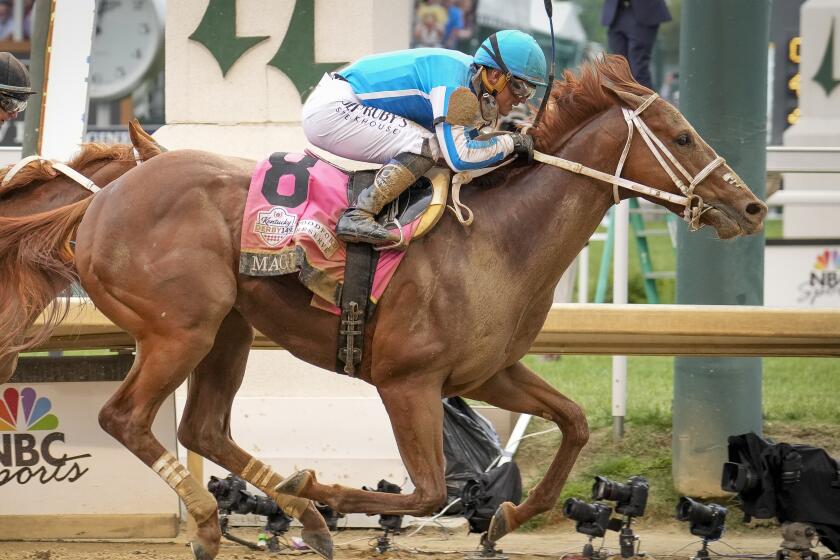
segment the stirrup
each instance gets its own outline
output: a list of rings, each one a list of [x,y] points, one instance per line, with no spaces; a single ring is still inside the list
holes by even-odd
[[[400,239],[396,242],[390,245],[386,245],[374,246],[374,250],[380,251],[403,248],[407,248],[407,243],[405,243],[405,236],[400,223],[395,217],[393,220],[388,222],[386,225],[395,224],[400,234]]]

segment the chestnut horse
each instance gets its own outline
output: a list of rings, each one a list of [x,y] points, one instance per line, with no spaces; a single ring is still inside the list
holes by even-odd
[[[0,217],[17,217],[35,214],[62,207],[79,201],[92,195],[91,190],[61,170],[61,166],[52,161],[40,158],[32,158],[27,164],[13,171],[18,166],[8,166],[0,171]],[[110,145],[95,143],[83,144],[77,154],[66,165],[80,174],[96,188],[103,187],[132,168],[162,152],[162,148],[134,121],[129,124],[130,145]],[[56,297],[48,291],[36,301],[29,301],[27,309],[20,317],[27,325]],[[7,352],[0,351],[0,382],[5,382],[13,374],[17,361],[17,351]],[[57,319],[61,317],[66,306],[57,305],[51,309]],[[69,276],[59,280],[55,287],[65,287]],[[15,305],[16,298],[4,299],[4,305]],[[12,339],[7,340],[1,335],[0,350]]]
[[[339,318],[310,306],[311,295],[293,275],[263,278],[238,275],[239,245],[245,199],[255,162],[194,150],[167,152],[128,172],[95,197],[38,216],[0,220],[0,273],[5,279],[1,299],[54,296],[57,285],[41,281],[35,295],[16,289],[37,270],[50,280],[76,272],[97,308],[136,339],[138,353],[126,380],[100,412],[100,425],[161,476],[180,495],[199,529],[192,542],[195,558],[214,558],[220,539],[216,501],[154,437],[150,426],[163,400],[192,374],[188,398],[177,435],[183,445],[254,484],[304,523],[303,538],[325,558],[333,554],[329,534],[312,501],[322,502],[341,512],[427,515],[445,501],[441,396],[463,395],[512,411],[540,416],[558,424],[563,441],[544,477],[521,505],[502,504],[484,538],[493,541],[553,506],[589,433],[583,410],[521,363],[549,312],[555,285],[615,201],[611,185],[546,164],[512,165],[495,171],[462,188],[461,199],[473,209],[476,221],[469,229],[447,214],[430,234],[412,243],[365,332],[367,351],[358,376],[376,387],[390,418],[397,443],[416,490],[402,496],[320,483],[311,471],[301,471],[286,479],[239,447],[230,436],[230,412],[256,329],[303,360],[329,370],[334,367]],[[555,83],[543,122],[533,131],[539,150],[612,174],[621,159],[622,177],[674,195],[689,194],[690,206],[707,208],[693,220],[714,227],[721,239],[760,231],[766,209],[673,107],[633,80],[624,59],[609,57]],[[624,109],[644,109],[641,119],[683,172],[693,177],[687,191],[674,185],[674,171],[637,136],[629,143]],[[5,308],[0,311],[0,333],[12,322]],[[684,208],[667,200],[663,205],[678,213]],[[626,198],[634,194],[622,188],[615,193]],[[14,254],[34,260],[22,263]],[[75,254],[67,243],[75,238]]]

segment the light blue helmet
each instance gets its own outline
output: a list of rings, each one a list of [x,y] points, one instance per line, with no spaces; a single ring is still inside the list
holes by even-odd
[[[516,30],[503,30],[490,35],[482,44],[474,56],[475,63],[479,65],[493,68],[536,85],[545,86],[546,82],[547,61],[544,54],[534,38],[523,32]]]

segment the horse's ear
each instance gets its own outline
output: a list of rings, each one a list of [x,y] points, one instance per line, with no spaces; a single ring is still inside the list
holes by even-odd
[[[644,102],[644,98],[632,93],[621,90],[610,84],[600,84],[605,93],[612,98],[616,104],[634,110],[640,106]]]
[[[129,124],[129,135],[132,143],[138,153],[140,160],[144,162],[161,153],[167,150],[158,144],[141,126],[137,119],[132,119]]]

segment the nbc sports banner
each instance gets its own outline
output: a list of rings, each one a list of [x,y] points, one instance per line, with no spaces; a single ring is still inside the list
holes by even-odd
[[[840,240],[785,239],[787,240],[767,240],[765,259],[765,305],[773,306],[819,308],[827,308],[840,307]]]
[[[14,518],[31,519],[35,523],[58,516],[65,528],[72,523],[72,516],[164,516],[173,518],[176,528],[179,511],[177,496],[143,463],[101,429],[98,423],[98,411],[117,388],[119,382],[62,382],[58,383],[11,383],[0,388],[0,538],[46,537],[44,526],[34,527],[32,535],[12,534],[22,527]],[[174,397],[164,403],[152,429],[165,447],[175,450],[175,416]],[[118,524],[109,524],[110,530],[119,533]]]

